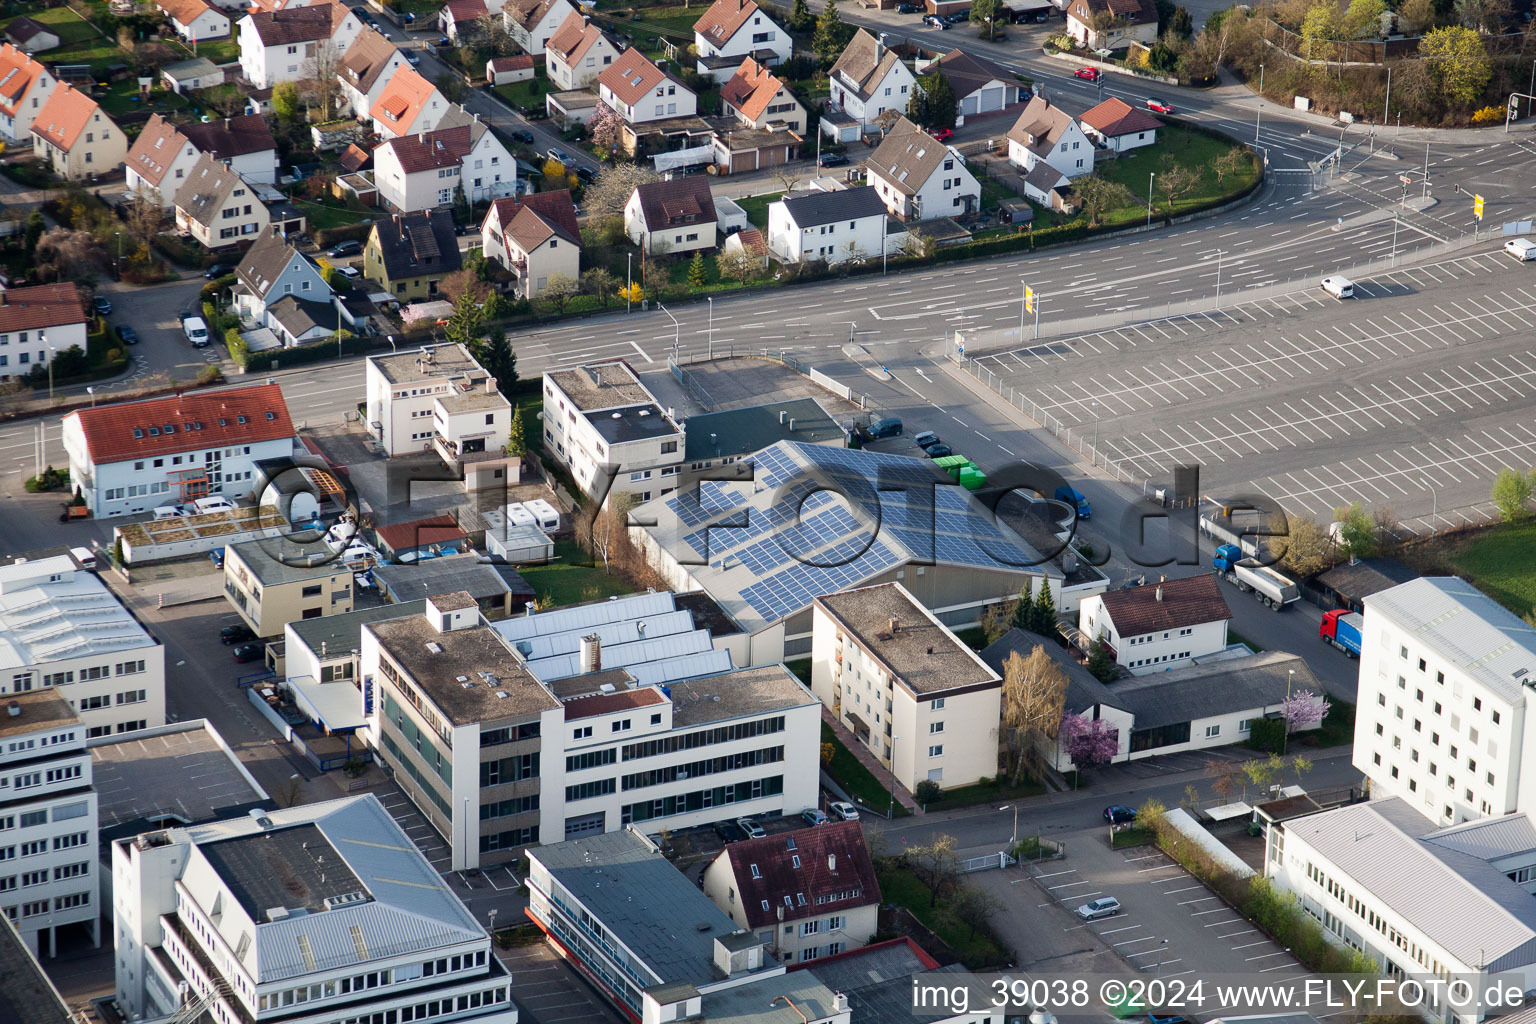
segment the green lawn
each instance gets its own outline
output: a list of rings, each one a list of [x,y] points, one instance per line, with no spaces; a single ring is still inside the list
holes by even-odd
[[[1120,849],[1148,845],[1155,843],[1155,836],[1150,829],[1134,827],[1111,833],[1111,849]]]
[[[1026,782],[1017,787],[1011,787],[994,780],[945,791],[942,797],[925,805],[925,810],[929,812],[981,805],[991,805],[998,806],[1040,795],[1045,792],[1044,786],[1032,781]],[[1025,826],[1021,815],[1020,828]]]
[[[1255,653],[1259,653],[1265,650],[1263,646],[1229,628],[1228,633],[1228,644],[1235,644],[1241,643],[1246,645]]]
[[[630,35],[636,47],[649,56],[654,56],[663,52],[657,41],[657,36],[666,36],[675,40],[692,40],[693,26],[708,8],[707,4],[699,4],[689,8],[678,6],[663,6],[643,8],[635,11],[633,17],[598,14],[595,20],[612,27],[614,31]]]
[[[735,200],[747,214],[753,225],[766,232],[768,224],[768,206],[782,197],[782,192],[739,198]]]
[[[545,565],[520,567],[518,572],[533,587],[539,601],[548,598],[552,607],[562,607],[635,592],[621,576],[605,574],[601,564],[594,566],[587,564],[587,556],[575,542],[562,540],[556,542],[556,561]]]
[[[1158,144],[1139,149],[1119,158],[1096,163],[1096,174],[1124,185],[1135,199],[1132,203],[1105,215],[1104,224],[1130,223],[1146,215],[1146,199],[1150,172],[1160,174],[1175,165],[1200,171],[1200,177],[1196,187],[1176,199],[1170,209],[1166,195],[1154,183],[1153,202],[1157,214],[1176,214],[1224,196],[1236,194],[1262,174],[1257,160],[1251,157],[1239,171],[1218,184],[1215,168],[1216,160],[1230,150],[1236,143],[1216,139],[1174,125],[1165,125],[1158,133]]]
[[[351,210],[340,206],[299,199],[293,202],[307,217],[309,232],[359,224],[372,219],[377,219],[375,215]]]
[[[179,39],[173,44],[185,53],[188,58],[197,57],[205,58],[216,64],[224,64],[239,60],[239,43],[233,35],[231,37],[199,42],[194,51],[191,45]]]
[[[1443,552],[1455,571],[1518,615],[1526,616],[1536,609],[1536,521],[1514,524],[1503,524],[1451,544]]]
[[[103,37],[95,28],[66,5],[29,13],[29,17],[52,28],[60,36],[60,46],[46,54],[49,64],[90,64],[97,73],[109,66],[126,60],[126,54],[111,40]]]
[[[141,101],[135,79],[131,78],[124,81],[112,83],[107,90],[107,95],[100,100],[102,108],[110,115],[119,115],[142,110],[149,110],[163,112],[188,108],[190,104],[187,98],[163,87],[152,89],[148,105]]]
[[[548,85],[547,80],[540,76],[533,79],[494,87],[494,92],[506,101],[519,108],[538,107],[543,108],[544,98]]]
[[[822,728],[822,743],[833,743],[834,752],[832,760],[825,770],[853,798],[864,807],[881,814],[886,813],[892,804],[890,791],[879,782],[854,754],[844,747],[830,727],[823,721]],[[910,813],[899,803],[895,803],[895,813],[898,817]]]
[[[1009,961],[1008,951],[1001,948],[983,931],[978,929],[973,933],[970,925],[949,912],[943,900],[936,906],[930,906],[930,892],[909,869],[899,868],[881,872],[878,879],[883,900],[904,907],[948,945],[966,966],[974,970],[1000,966]]]

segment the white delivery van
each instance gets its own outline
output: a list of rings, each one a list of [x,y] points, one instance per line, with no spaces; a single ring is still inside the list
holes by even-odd
[[[207,324],[201,317],[189,316],[182,319],[182,325],[185,335],[194,346],[201,348],[209,344],[209,337]]]
[[[1354,285],[1349,279],[1336,275],[1322,279],[1322,286],[1325,291],[1336,298],[1341,299],[1352,298],[1354,293]]]
[[[236,506],[226,498],[217,496],[194,499],[193,505],[195,514],[207,514],[215,512],[236,510]]]
[[[1522,262],[1536,259],[1536,244],[1525,238],[1516,238],[1505,242],[1504,250]]]
[[[85,569],[94,571],[97,567],[97,561],[93,552],[88,547],[71,547],[70,553],[80,566]]]
[[[184,517],[185,513],[179,508],[172,506],[158,506],[153,511],[153,520],[166,520]]]

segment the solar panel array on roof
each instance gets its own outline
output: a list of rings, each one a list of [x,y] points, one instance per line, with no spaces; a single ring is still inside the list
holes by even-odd
[[[746,498],[739,488],[733,487],[727,482],[705,480],[698,483],[697,488],[681,492],[668,500],[667,504],[685,526],[695,526],[718,517],[724,512],[743,506],[746,502]]]

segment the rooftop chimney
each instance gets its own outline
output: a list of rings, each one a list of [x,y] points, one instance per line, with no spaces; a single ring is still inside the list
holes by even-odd
[[[580,656],[581,673],[592,673],[601,671],[601,640],[598,634],[594,633],[581,638]]]
[[[1163,593],[1162,586],[1158,585],[1155,591],[1155,600],[1159,602],[1163,601]]]
[[[485,394],[495,394],[497,390],[497,379],[493,377],[487,377],[485,380]]]
[[[782,425],[786,423],[788,419],[788,415],[787,410],[781,409],[779,412],[779,423]]]
[[[827,859],[828,870],[836,872],[836,854],[834,852],[828,854]]]
[[[899,626],[898,620],[894,615],[888,618],[888,630],[893,636],[898,632]]]

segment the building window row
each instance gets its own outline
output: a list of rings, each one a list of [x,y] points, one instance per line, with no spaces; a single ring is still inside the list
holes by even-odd
[[[784,760],[784,748],[779,746],[749,751],[744,751],[680,765],[671,765],[623,776],[623,787],[625,791],[691,778],[739,770],[764,764],[780,762]]]
[[[761,719],[629,744],[623,746],[623,761],[674,753],[681,750],[751,738],[785,731],[785,716],[776,716],[771,718]]]
[[[480,738],[480,747],[486,747],[500,745],[517,741],[533,739],[540,737],[540,722],[532,722],[514,726],[510,726],[482,731]]]
[[[382,733],[384,747],[395,761],[399,769],[405,772],[416,783],[417,789],[428,797],[443,815],[451,819],[452,812],[447,800],[438,793],[434,785],[428,778],[398,747],[390,733],[386,731]]]
[[[481,835],[479,842],[480,853],[487,853],[535,844],[539,843],[539,826],[534,826]]]
[[[622,825],[738,803],[783,793],[783,776],[777,775],[762,779],[690,792],[622,806]]]
[[[539,810],[539,794],[533,794],[528,796],[484,803],[480,807],[480,820],[484,821]]]
[[[537,754],[527,753],[480,763],[480,787],[485,788],[539,777],[539,759]]]
[[[566,787],[565,796],[566,801],[571,802],[613,794],[616,790],[616,781],[612,778],[608,778]]]
[[[434,741],[433,737],[423,730],[410,717],[403,715],[403,710],[387,691],[383,696],[385,716],[397,729],[403,741],[413,747],[430,768],[437,774],[443,783],[452,788],[452,774],[451,755],[445,757]]]
[[[614,764],[617,759],[617,748],[610,748],[573,755],[568,755],[566,759],[566,772],[572,772]]]

